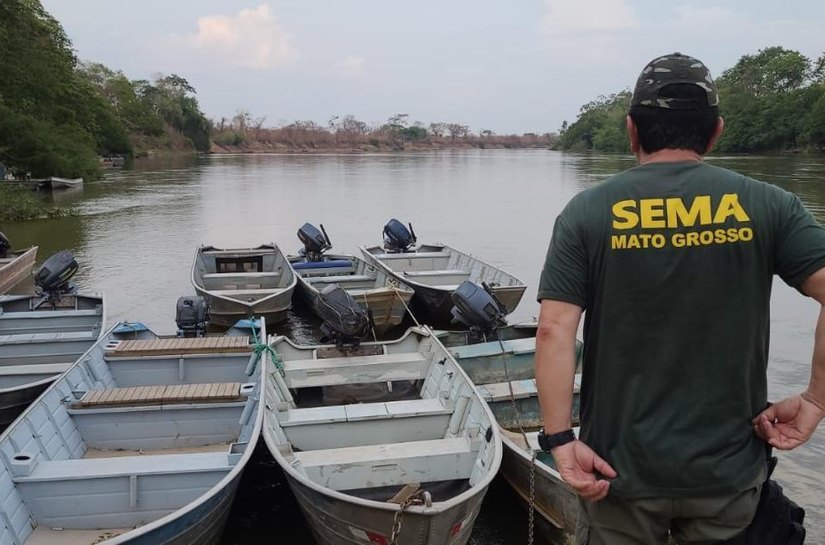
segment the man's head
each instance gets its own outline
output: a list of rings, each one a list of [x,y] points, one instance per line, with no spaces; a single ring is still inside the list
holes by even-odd
[[[678,53],[674,53],[653,59],[643,70],[638,79],[632,96],[628,122],[634,153],[641,151],[649,154],[665,149],[689,150],[701,155],[707,153],[721,133],[722,122],[718,115],[718,92],[707,68],[700,60]]]

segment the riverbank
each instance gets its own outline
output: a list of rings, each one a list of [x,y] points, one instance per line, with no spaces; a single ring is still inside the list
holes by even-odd
[[[33,191],[5,182],[0,182],[0,218],[0,222],[8,222],[69,216],[73,213],[71,208],[47,206]]]
[[[352,144],[348,143],[337,145],[295,142],[290,143],[276,142],[246,142],[236,145],[211,143],[210,154],[255,154],[259,153],[274,154],[334,153],[365,153],[418,152],[477,149],[548,149],[547,145],[521,146],[515,146],[498,143],[499,144],[441,143],[405,143],[393,145],[388,143],[374,144]]]

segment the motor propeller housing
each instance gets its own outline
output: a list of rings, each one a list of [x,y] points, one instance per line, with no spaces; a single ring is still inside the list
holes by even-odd
[[[327,251],[332,248],[331,242],[322,224],[320,224],[320,230],[310,223],[305,223],[298,229],[297,234],[298,238],[305,247],[298,252],[309,262],[318,262],[324,259],[323,254]]]
[[[384,227],[383,231],[384,241],[384,246],[387,251],[391,253],[401,253],[406,252],[418,241],[411,223],[408,223],[409,229],[403,223],[393,217]]]
[[[495,296],[490,286],[483,282],[481,286],[469,281],[464,281],[451,295],[454,306],[451,310],[454,323],[458,323],[470,329],[485,332],[490,332],[506,324],[507,309]]]

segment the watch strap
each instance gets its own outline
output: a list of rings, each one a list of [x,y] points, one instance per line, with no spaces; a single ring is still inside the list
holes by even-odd
[[[554,448],[576,440],[575,434],[572,429],[564,430],[565,431],[547,435],[542,428],[538,436],[538,442],[541,449],[546,452],[550,452]]]

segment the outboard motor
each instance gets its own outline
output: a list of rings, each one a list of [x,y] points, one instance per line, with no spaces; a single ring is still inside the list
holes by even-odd
[[[490,287],[485,282],[481,286],[469,281],[463,281],[451,295],[454,306],[451,311],[454,323],[459,323],[473,330],[488,333],[506,324],[505,317],[507,313],[507,309],[494,295]]]
[[[64,294],[76,293],[76,286],[70,280],[77,273],[78,265],[72,253],[67,250],[61,250],[47,259],[36,272],[34,279],[39,295],[44,296],[54,306]]]
[[[383,232],[385,249],[390,253],[399,253],[406,252],[416,243],[417,239],[411,223],[408,223],[409,229],[397,219],[393,218],[384,226]]]
[[[177,337],[201,337],[205,336],[209,319],[208,306],[204,298],[199,296],[186,296],[178,298],[176,305],[176,323],[178,328]]]
[[[8,252],[11,248],[11,244],[7,237],[0,231],[0,258],[4,258],[7,257]]]
[[[304,244],[304,248],[299,251],[299,254],[305,257],[306,261],[311,262],[318,262],[323,261],[323,256],[324,252],[332,248],[331,242],[322,224],[320,224],[320,230],[311,224],[305,223],[297,232],[298,239]]]
[[[357,346],[370,330],[372,321],[368,313],[360,307],[350,294],[336,284],[330,284],[320,292],[316,311],[323,321],[321,328],[324,338],[321,342],[333,341],[337,346],[348,345]]]

